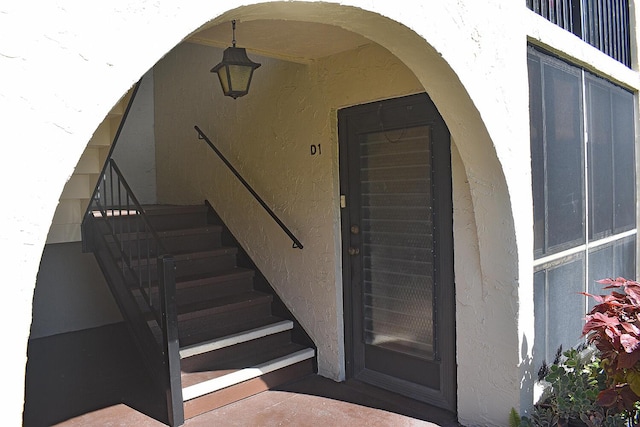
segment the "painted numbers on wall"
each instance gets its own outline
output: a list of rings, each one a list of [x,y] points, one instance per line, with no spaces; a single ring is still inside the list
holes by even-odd
[[[310,150],[310,154],[311,156],[320,155],[322,154],[321,149],[321,144],[316,144],[318,145],[312,144],[311,143]]]

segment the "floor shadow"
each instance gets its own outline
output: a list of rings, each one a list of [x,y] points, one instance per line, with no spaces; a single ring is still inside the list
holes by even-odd
[[[154,388],[144,368],[128,331],[122,322],[97,328],[31,340],[28,345],[25,381],[25,402],[23,416],[23,425],[29,427],[50,426],[81,415],[119,404],[124,404],[161,422],[165,422],[166,416],[165,403],[162,396]]]
[[[136,349],[125,325],[118,323],[97,328],[31,340],[28,347],[28,358],[25,380],[25,403],[22,424],[27,427],[41,427],[55,425],[82,416],[86,425],[104,425],[118,419],[124,419],[136,411],[151,418],[146,421],[135,421],[138,426],[157,425],[157,421],[166,424],[166,404],[163,396],[154,387],[137,354]],[[355,380],[338,383],[314,374],[274,389],[281,391],[317,396],[382,410],[437,424],[444,427],[459,427],[455,414],[412,399],[395,394]],[[194,425],[208,425],[206,413],[199,421],[193,418]]]
[[[391,412],[417,419],[434,423],[444,427],[459,427],[456,414],[413,399],[390,392],[354,379],[339,383],[317,375],[311,375],[301,380],[278,387],[274,390],[318,396]]]

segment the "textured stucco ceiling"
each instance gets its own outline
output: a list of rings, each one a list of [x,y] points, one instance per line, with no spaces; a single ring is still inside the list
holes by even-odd
[[[236,32],[237,47],[244,47],[248,51],[265,56],[274,57],[295,62],[306,62],[356,48],[371,43],[371,41],[359,35],[334,26],[307,22],[278,20],[256,20],[237,23]],[[190,37],[187,41],[224,48],[231,45],[232,37],[232,26],[230,22],[226,22],[202,29]]]

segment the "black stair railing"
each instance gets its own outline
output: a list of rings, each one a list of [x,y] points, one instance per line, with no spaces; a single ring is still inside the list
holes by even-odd
[[[157,289],[157,279],[160,275],[154,274],[153,267],[156,258],[167,254],[161,240],[151,225],[142,207],[133,193],[114,160],[109,159],[107,168],[99,180],[98,189],[89,207],[89,215],[94,219],[102,219],[102,230],[106,230],[112,244],[112,255],[118,262],[122,274],[134,288],[145,304],[147,309],[153,316],[157,323],[162,323],[162,316],[158,294],[153,294]]]
[[[198,138],[204,140],[236,177],[263,208],[288,236],[292,241],[292,247],[294,248],[303,249],[303,245],[289,229],[269,207],[264,201],[248,183],[235,168],[226,158],[221,152],[198,126],[193,126],[198,133]]]
[[[184,411],[181,385],[175,274],[175,260],[166,250],[139,202],[112,157],[115,148],[140,86],[139,81],[135,86],[113,140],[106,160],[83,218],[82,229],[83,252],[93,251],[114,297],[142,355],[152,378],[161,388],[166,397],[167,419],[169,425],[175,426],[184,424]]]
[[[169,425],[181,425],[184,421],[180,368],[177,310],[176,303],[175,262],[173,257],[169,255],[141,205],[114,160],[109,158],[88,209],[83,232],[93,235],[93,250],[101,253],[102,257],[99,261],[119,306],[147,360],[147,365],[154,377],[164,389],[167,400]],[[107,262],[116,268],[105,266]],[[109,257],[106,263],[103,257]]]

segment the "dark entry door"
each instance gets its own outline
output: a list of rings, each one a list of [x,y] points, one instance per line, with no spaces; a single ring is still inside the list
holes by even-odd
[[[406,97],[347,108],[339,111],[344,300],[348,376],[451,410],[455,410],[456,387],[451,183],[450,160],[450,134],[434,105],[425,93]]]

